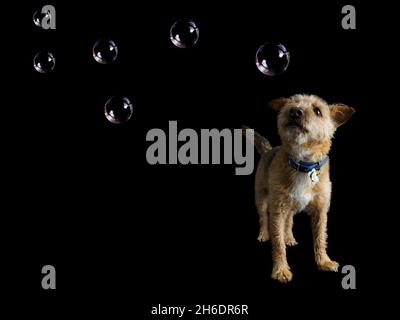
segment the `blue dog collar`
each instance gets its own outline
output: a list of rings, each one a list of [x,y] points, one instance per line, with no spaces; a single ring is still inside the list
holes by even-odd
[[[328,162],[329,158],[327,155],[325,158],[318,162],[305,162],[301,161],[297,162],[290,156],[288,157],[289,163],[289,165],[293,168],[298,171],[307,173],[310,172],[315,169],[315,170],[319,170]]]

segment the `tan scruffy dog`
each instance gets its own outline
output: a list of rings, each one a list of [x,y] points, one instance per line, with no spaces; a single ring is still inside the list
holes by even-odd
[[[279,113],[278,118],[278,127],[282,145],[273,149],[267,140],[255,132],[254,139],[255,146],[261,155],[256,174],[255,189],[256,206],[259,214],[260,228],[258,240],[262,242],[271,239],[273,264],[272,278],[284,282],[288,282],[293,278],[286,257],[286,245],[292,246],[297,244],[292,232],[294,214],[301,211],[305,211],[311,216],[314,252],[317,265],[322,270],[337,271],[339,264],[331,260],[327,254],[327,213],[330,205],[331,189],[328,155],[331,145],[331,140],[337,127],[346,122],[356,110],[343,104],[328,104],[319,97],[312,95],[302,95],[298,94],[288,98],[282,98],[271,101],[270,106]]]

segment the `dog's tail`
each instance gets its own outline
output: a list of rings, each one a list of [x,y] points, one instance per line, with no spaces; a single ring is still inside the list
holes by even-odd
[[[246,126],[242,126],[242,132],[246,137],[246,131],[249,130],[253,130],[254,133],[254,144],[257,150],[261,155],[265,154],[271,150],[272,148],[271,144],[269,142],[266,138],[263,137],[252,129]]]

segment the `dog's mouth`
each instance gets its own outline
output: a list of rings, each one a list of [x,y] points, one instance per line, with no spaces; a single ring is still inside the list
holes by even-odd
[[[298,122],[293,120],[289,120],[286,124],[285,127],[288,128],[292,128],[297,129],[304,133],[307,133],[308,131],[302,124]]]

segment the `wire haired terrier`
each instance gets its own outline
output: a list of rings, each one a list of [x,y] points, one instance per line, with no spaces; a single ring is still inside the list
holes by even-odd
[[[331,182],[329,176],[329,160],[328,155],[334,133],[338,127],[346,122],[356,110],[343,104],[329,104],[315,95],[308,95],[298,94],[288,98],[281,98],[270,101],[270,107],[278,113],[278,129],[282,145],[273,148],[266,138],[254,132],[254,144],[261,156],[256,173],[255,182],[255,200],[260,222],[259,241],[264,242],[270,239],[272,246],[272,257],[273,261],[272,278],[282,282],[289,282],[293,278],[286,257],[286,246],[293,246],[297,244],[292,231],[293,225],[293,217],[297,212],[306,211],[311,217],[311,222],[315,260],[320,270],[337,271],[339,264],[328,257],[327,252],[327,214],[330,206],[331,190]]]

